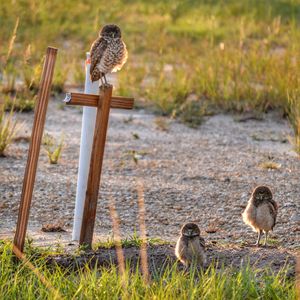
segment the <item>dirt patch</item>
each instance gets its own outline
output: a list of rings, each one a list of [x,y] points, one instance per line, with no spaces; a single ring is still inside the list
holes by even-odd
[[[291,252],[270,247],[266,248],[248,247],[218,247],[213,245],[209,245],[207,251],[208,260],[205,269],[210,263],[215,262],[218,269],[223,266],[226,268],[231,267],[239,269],[249,263],[252,268],[257,269],[262,269],[269,268],[276,273],[285,266],[289,266],[288,276],[295,276],[295,266],[296,258]],[[100,248],[96,251],[90,252],[80,256],[66,255],[49,257],[47,262],[51,265],[56,264],[62,267],[75,270],[83,267],[88,264],[92,267],[98,267],[103,266],[108,267],[112,264],[118,265],[116,251],[115,249]],[[156,245],[154,246],[148,246],[147,250],[149,270],[151,274],[156,274],[163,271],[167,266],[171,266],[176,262],[176,258],[174,254],[174,245]],[[140,250],[136,247],[123,248],[125,260],[130,262],[131,267],[134,268],[140,263]],[[182,265],[178,262],[178,269],[184,270]]]

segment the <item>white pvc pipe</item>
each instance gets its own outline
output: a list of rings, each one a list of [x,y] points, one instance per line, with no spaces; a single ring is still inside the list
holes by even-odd
[[[83,109],[81,139],[80,145],[79,164],[75,207],[72,238],[75,242],[79,240],[83,214],[85,197],[86,195],[87,184],[93,140],[94,129],[97,109],[94,107],[90,107],[84,106]],[[88,51],[86,54],[87,57],[85,67],[86,65],[86,71],[85,86],[84,93],[89,94],[99,94],[99,81],[92,83],[90,79],[90,54]]]

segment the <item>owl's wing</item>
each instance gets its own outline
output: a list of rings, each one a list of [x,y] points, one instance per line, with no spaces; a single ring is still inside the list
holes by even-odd
[[[112,71],[112,72],[116,72],[120,70],[126,62],[128,58],[128,52],[126,46],[126,45],[121,39],[118,43],[118,53],[119,51],[118,60],[117,59],[116,64]]]
[[[271,214],[274,220],[274,225],[273,223],[272,230],[274,226],[275,226],[276,222],[278,207],[277,203],[273,200],[270,200],[269,203],[268,207],[269,206],[270,215]]]
[[[187,259],[187,255],[188,243],[186,239],[181,236],[178,240],[176,244],[175,253],[177,257],[181,262],[185,263],[185,262]]]
[[[204,238],[200,237],[199,236],[199,240],[200,246],[204,248],[205,250],[205,242]]]
[[[95,68],[100,61],[103,55],[103,54],[107,47],[107,42],[101,37],[94,41],[94,42],[91,47],[90,53],[91,61],[90,70],[90,74],[92,74]]]
[[[274,209],[276,212],[277,214],[278,209],[278,205],[276,201],[272,199],[270,200],[269,200],[272,205],[273,205]]]

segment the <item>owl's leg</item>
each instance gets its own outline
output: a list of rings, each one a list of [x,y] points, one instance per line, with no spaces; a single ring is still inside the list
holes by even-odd
[[[101,84],[102,87],[104,84],[102,77],[103,76],[100,76]]]
[[[190,269],[190,267],[189,263],[185,262],[187,263],[184,263],[184,269],[183,270],[184,274],[188,274]]]
[[[260,241],[262,233],[262,230],[259,230],[258,235],[257,241],[255,245],[258,246],[259,246]]]
[[[105,74],[103,73],[104,80],[106,85],[109,83],[107,82]]]
[[[268,235],[268,231],[265,231],[265,237],[264,246],[268,245],[267,244]]]

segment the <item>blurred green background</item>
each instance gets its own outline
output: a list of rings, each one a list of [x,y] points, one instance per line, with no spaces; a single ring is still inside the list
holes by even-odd
[[[59,54],[54,77],[54,91],[62,92],[66,83],[83,85],[84,79],[83,62],[92,42],[97,36],[100,28],[106,23],[116,23],[121,26],[124,39],[130,53],[128,62],[118,76],[118,93],[125,95],[133,95],[139,100],[139,104],[149,106],[159,113],[178,117],[190,124],[200,122],[203,115],[224,111],[243,112],[253,111],[260,113],[279,108],[292,119],[297,118],[296,114],[299,80],[299,63],[300,35],[299,30],[300,0],[277,0],[263,1],[259,0],[157,1],[100,1],[90,0],[86,1],[58,0],[49,1],[23,0],[21,1],[0,1],[0,37],[1,97],[8,98],[16,94],[24,110],[30,110],[34,104],[31,100],[39,80],[42,58],[48,45],[59,47]],[[294,129],[298,126],[294,121]]]

